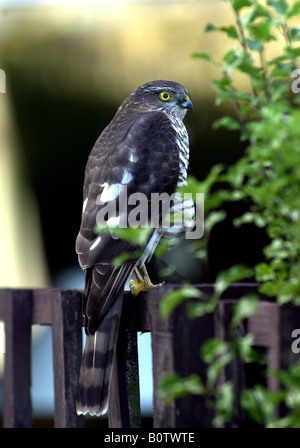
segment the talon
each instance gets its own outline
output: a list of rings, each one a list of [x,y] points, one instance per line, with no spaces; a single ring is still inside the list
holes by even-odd
[[[135,283],[135,281],[134,280],[130,280],[130,290],[133,296],[137,296],[141,291],[145,290],[145,286],[143,282],[141,283],[142,282]]]
[[[130,290],[133,296],[137,296],[141,291],[146,291],[150,288],[159,286],[162,284],[155,285],[152,283],[149,276],[145,266],[141,266],[140,271],[137,268],[133,270],[137,280],[137,282],[133,281],[135,280],[130,280]]]

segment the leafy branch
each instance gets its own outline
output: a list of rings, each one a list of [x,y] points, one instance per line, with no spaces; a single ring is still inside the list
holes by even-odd
[[[236,228],[248,222],[265,229],[269,242],[263,250],[264,261],[252,267],[234,266],[218,275],[216,282],[216,293],[211,297],[204,297],[198,292],[199,303],[189,303],[190,296],[197,297],[191,287],[185,287],[183,294],[177,291],[175,300],[169,296],[161,303],[166,317],[182,300],[187,302],[189,315],[193,318],[215,310],[221,294],[231,282],[240,281],[252,275],[260,285],[260,292],[281,304],[289,302],[300,305],[300,162],[300,112],[298,108],[300,97],[292,93],[299,92],[297,80],[293,79],[300,51],[300,29],[290,25],[291,19],[300,14],[300,1],[290,3],[285,0],[224,0],[234,12],[235,23],[228,26],[216,26],[209,23],[205,28],[205,33],[220,32],[235,43],[223,56],[221,61],[217,61],[206,51],[192,53],[192,57],[204,60],[219,68],[221,76],[212,83],[217,92],[216,106],[229,101],[234,106],[235,116],[225,116],[215,122],[214,129],[221,127],[240,132],[240,138],[248,143],[245,153],[236,163],[225,171],[221,165],[214,166],[204,182],[193,179],[187,189],[205,193],[205,234],[198,246],[202,259],[206,258],[208,242],[212,228],[226,216],[222,207],[225,201],[243,201],[248,207],[248,211],[233,221]],[[184,387],[179,389],[174,377],[171,390],[166,379],[161,388],[161,393],[169,400],[190,392],[194,384],[196,393],[202,394],[215,410],[215,425],[230,421],[234,416],[234,391],[231,381],[217,387],[217,379],[226,366],[238,357],[244,363],[254,360],[262,362],[253,349],[251,335],[239,336],[237,330],[239,324],[255,312],[259,300],[257,296],[245,296],[234,306],[230,328],[231,341],[216,339],[206,341],[201,350],[202,359],[208,364],[206,385],[194,377],[182,379]],[[256,422],[267,427],[300,427],[299,400],[299,362],[287,372],[267,372],[279,379],[284,389],[274,394],[261,385],[242,391],[240,404]],[[291,411],[284,419],[278,419],[276,412],[280,403],[284,403]],[[237,85],[237,75],[247,77],[250,88],[242,92]],[[225,190],[218,187],[220,181],[228,186]],[[276,57],[272,49],[276,44]]]

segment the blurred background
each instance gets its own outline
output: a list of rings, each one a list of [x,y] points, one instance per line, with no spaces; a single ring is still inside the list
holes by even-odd
[[[185,121],[190,137],[190,173],[202,180],[215,163],[231,164],[243,154],[243,148],[235,132],[212,131],[212,122],[229,111],[215,105],[215,94],[210,82],[219,76],[218,70],[207,63],[190,57],[193,51],[210,51],[217,60],[231,44],[222,34],[204,35],[203,30],[207,23],[222,24],[231,23],[233,18],[225,3],[219,0],[155,1],[93,1],[0,0],[0,69],[5,71],[5,93],[0,93],[0,287],[39,287],[52,286],[83,289],[84,275],[78,266],[74,246],[81,218],[83,174],[88,155],[100,133],[109,122],[120,104],[138,85],[154,79],[170,79],[184,84],[188,88],[195,108]],[[236,262],[254,262],[260,257],[264,236],[247,225],[237,230],[232,228],[232,218],[240,213],[239,205],[228,205],[228,218],[214,230],[209,246],[209,266],[206,270],[195,260],[187,258],[184,248],[177,249],[170,255],[173,260],[180,260],[171,281],[188,278],[193,282],[212,282],[219,270]],[[34,417],[49,419],[53,413],[53,391],[50,329],[35,328],[33,336],[33,377],[32,381]],[[144,416],[151,415],[152,390],[150,336],[139,334],[142,407]],[[154,259],[152,270],[159,277]]]

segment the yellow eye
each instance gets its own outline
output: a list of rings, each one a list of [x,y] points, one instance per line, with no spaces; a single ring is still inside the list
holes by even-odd
[[[173,98],[173,95],[170,93],[166,91],[164,91],[159,94],[159,98],[164,101],[167,101]]]

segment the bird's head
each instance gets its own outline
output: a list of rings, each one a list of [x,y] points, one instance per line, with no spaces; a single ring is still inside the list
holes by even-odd
[[[182,120],[185,116],[188,109],[192,109],[193,105],[189,97],[187,89],[182,85],[176,82],[163,80],[157,80],[144,84],[136,89],[130,96],[130,102],[134,104],[136,107],[149,110],[163,111]]]

